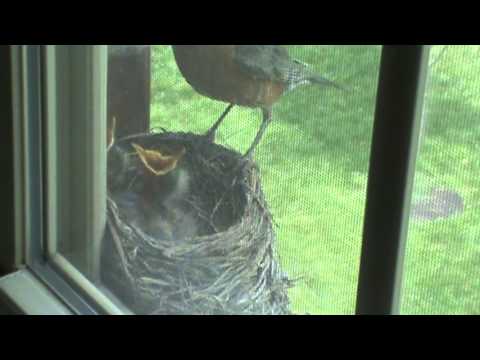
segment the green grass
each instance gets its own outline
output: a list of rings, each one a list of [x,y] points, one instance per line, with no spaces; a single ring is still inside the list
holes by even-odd
[[[480,135],[478,117],[480,113],[480,62],[478,46],[455,46],[447,48],[442,57],[431,69],[431,75],[429,80],[425,114],[426,120],[425,134],[419,156],[416,178],[416,190],[420,191],[425,185],[447,187],[455,190],[463,196],[465,204],[465,211],[462,215],[449,219],[431,222],[411,222],[407,248],[405,284],[402,308],[405,314],[480,314],[480,273],[479,269],[480,251],[480,237],[479,184],[480,159],[478,155]],[[441,53],[442,46],[434,47],[432,59]]]
[[[301,279],[290,292],[294,312],[300,313],[325,314],[349,314],[354,313],[370,147],[381,48],[377,46],[288,46],[291,55],[311,65],[313,69],[353,90],[348,93],[311,86],[298,89],[286,95],[274,109],[274,120],[257,150],[256,157],[262,171],[263,186],[277,224],[278,246],[282,264],[291,277]],[[446,313],[480,313],[480,276],[478,268],[480,256],[480,213],[477,206],[479,202],[480,130],[480,90],[479,86],[480,60],[478,46],[450,47],[443,53],[440,47],[434,47],[432,57],[442,56],[432,67],[426,110],[427,123],[416,174],[416,193],[433,186],[445,186],[456,190],[465,198],[466,212],[455,218],[432,222],[412,222],[408,239],[405,282],[402,311],[411,314]],[[201,96],[194,92],[178,72],[170,47],[158,46],[153,49],[152,72],[152,127],[163,127],[171,130],[206,131],[227,105]],[[251,143],[260,123],[260,110],[235,108],[218,131],[217,142],[244,152]]]

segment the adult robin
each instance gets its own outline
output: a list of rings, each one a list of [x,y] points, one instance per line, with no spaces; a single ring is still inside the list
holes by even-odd
[[[313,84],[343,88],[335,83],[313,72],[305,65],[291,58],[284,47],[277,45],[172,45],[174,56],[179,69],[186,80],[198,93],[213,99],[229,103],[228,107],[206,134],[213,141],[217,129],[234,105],[261,109],[263,114],[263,120],[254,140],[244,157],[250,157],[272,119],[272,107],[281,97],[285,93],[302,85]]]

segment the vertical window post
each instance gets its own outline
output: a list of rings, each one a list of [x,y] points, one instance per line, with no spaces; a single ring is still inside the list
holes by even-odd
[[[15,262],[14,229],[15,219],[12,210],[14,207],[14,165],[13,136],[13,120],[14,112],[12,92],[12,71],[11,46],[0,46],[0,110],[2,114],[3,124],[0,141],[3,145],[3,149],[0,153],[0,160],[4,171],[2,171],[2,186],[0,187],[3,210],[2,215],[2,241],[0,241],[0,276],[5,272],[12,270]]]
[[[419,138],[421,113],[425,86],[425,78],[429,47],[420,46],[384,46],[382,55],[371,158],[360,270],[356,314],[393,314],[398,312],[406,234],[408,223],[411,191]]]

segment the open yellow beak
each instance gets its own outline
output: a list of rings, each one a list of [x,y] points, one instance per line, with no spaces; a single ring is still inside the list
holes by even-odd
[[[176,168],[179,160],[185,155],[186,149],[182,146],[180,150],[176,154],[170,155],[163,155],[160,151],[156,150],[149,150],[145,149],[138,144],[132,143],[131,145],[133,146],[141,160],[147,169],[155,175],[158,176],[162,176],[167,174]]]

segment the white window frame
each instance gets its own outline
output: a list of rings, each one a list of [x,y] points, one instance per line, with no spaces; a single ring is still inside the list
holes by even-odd
[[[18,245],[19,262],[25,262],[26,270],[34,274],[34,278],[43,282],[75,313],[98,314],[131,314],[99,281],[100,248],[106,221],[106,125],[107,45],[43,46],[14,46],[12,63],[16,64],[13,82],[19,85],[14,92],[14,109],[22,109],[15,113],[15,151],[17,155],[15,175],[18,186],[16,194],[16,244],[26,244],[23,252]],[[88,249],[81,260],[84,272],[80,272],[57,248],[58,241],[69,241],[80,249]],[[73,182],[72,176],[82,176],[81,181]],[[6,293],[3,281],[0,287]],[[22,253],[26,254],[23,260],[19,257]]]

